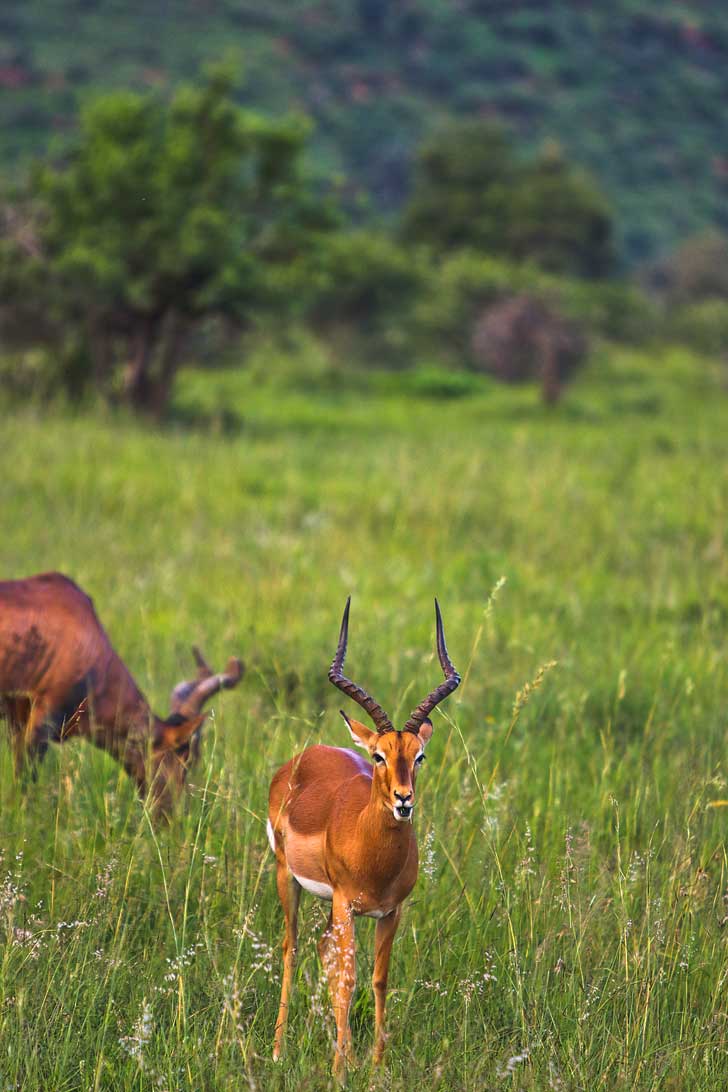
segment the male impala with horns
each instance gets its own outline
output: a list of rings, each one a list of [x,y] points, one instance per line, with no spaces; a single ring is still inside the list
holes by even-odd
[[[431,710],[457,687],[461,680],[448,656],[439,606],[435,600],[437,653],[446,679],[415,709],[401,730],[396,730],[380,705],[342,672],[347,646],[350,600],[346,603],[337,649],[328,678],[368,713],[377,730],[370,729],[341,710],[354,743],[367,753],[369,761],[349,750],[328,746],[311,746],[284,765],[275,775],[270,788],[268,834],[277,863],[277,886],[285,917],[284,966],[280,1007],[275,1031],[274,1058],[281,1054],[296,954],[298,905],[302,888],[332,903],[329,919],[318,948],[328,980],[337,1031],[334,1073],[342,1079],[351,1054],[349,1011],[356,980],[353,918],[361,914],[377,918],[373,986],[375,998],[375,1061],[381,1061],[385,1043],[384,1018],[389,960],[403,902],[416,884],[419,854],[412,825],[416,776],[432,733]]]

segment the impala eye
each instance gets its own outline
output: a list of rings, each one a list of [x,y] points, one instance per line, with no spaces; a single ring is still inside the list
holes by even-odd
[[[423,751],[415,758],[414,765],[415,767],[419,766],[424,762],[426,757]]]
[[[380,765],[385,764],[385,760],[384,756],[377,752],[375,752],[372,757],[375,764]]]

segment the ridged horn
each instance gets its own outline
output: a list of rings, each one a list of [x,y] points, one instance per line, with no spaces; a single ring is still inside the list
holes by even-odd
[[[461,679],[450,659],[447,650],[441,613],[438,601],[435,598],[436,630],[436,642],[438,657],[446,680],[433,690],[413,711],[402,730],[417,733],[420,727],[434,708],[459,686]]]
[[[360,687],[343,675],[343,666],[347,649],[349,616],[351,597],[348,596],[343,616],[336,653],[331,665],[328,675],[330,682],[350,697],[369,714],[380,735],[394,730],[392,723],[382,707]]]

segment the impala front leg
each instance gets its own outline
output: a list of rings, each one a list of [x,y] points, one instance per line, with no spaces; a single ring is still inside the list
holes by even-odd
[[[356,982],[354,921],[351,907],[347,900],[334,893],[332,908],[327,926],[319,946],[319,952],[327,975],[337,1030],[336,1050],[333,1069],[335,1077],[341,1082],[345,1076],[347,1063],[352,1063],[351,1034],[349,1024],[349,1013]]]
[[[385,1008],[389,965],[392,945],[401,915],[401,905],[393,911],[377,921],[375,936],[375,957],[372,983],[375,999],[375,1040],[373,1060],[376,1065],[382,1061],[386,1039],[385,1028]]]

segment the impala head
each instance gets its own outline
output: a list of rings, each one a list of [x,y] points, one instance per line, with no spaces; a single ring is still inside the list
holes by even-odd
[[[349,598],[344,612],[337,650],[329,672],[330,681],[365,709],[375,724],[376,730],[372,730],[341,711],[355,743],[369,752],[374,766],[374,787],[384,807],[391,811],[395,819],[400,822],[410,821],[415,803],[415,783],[417,771],[425,759],[425,748],[431,737],[433,728],[429,715],[433,708],[459,686],[460,677],[448,656],[439,604],[435,599],[437,653],[445,678],[415,709],[401,730],[396,730],[382,707],[361,688],[343,675],[343,666],[348,642]]]
[[[174,689],[171,696],[171,713],[164,721],[155,717],[151,754],[152,795],[156,806],[163,811],[169,811],[175,797],[183,787],[189,770],[199,757],[201,729],[207,715],[203,710],[204,703],[220,690],[234,688],[243,677],[244,667],[239,659],[231,657],[224,673],[214,674],[197,647],[192,648],[198,670],[195,679],[181,681]]]

